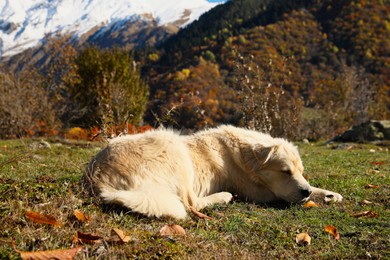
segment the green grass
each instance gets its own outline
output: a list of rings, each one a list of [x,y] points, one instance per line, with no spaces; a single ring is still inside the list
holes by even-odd
[[[339,150],[323,145],[299,144],[307,177],[312,185],[332,190],[341,193],[345,199],[341,204],[325,204],[319,201],[321,207],[306,209],[299,205],[258,205],[236,201],[228,205],[219,205],[203,210],[213,220],[205,220],[192,216],[182,221],[167,219],[146,218],[139,215],[117,210],[108,210],[96,204],[80,189],[79,180],[89,159],[98,151],[101,145],[94,143],[58,142],[61,140],[49,140],[52,149],[34,149],[31,144],[38,140],[12,140],[0,142],[0,218],[2,222],[0,232],[0,258],[18,259],[19,255],[12,247],[11,241],[15,238],[15,246],[22,251],[30,251],[74,248],[75,244],[71,241],[77,231],[99,235],[108,238],[112,227],[119,228],[131,236],[131,242],[120,245],[104,244],[83,245],[83,251],[77,255],[76,259],[245,259],[271,259],[275,258],[304,259],[390,259],[390,234],[389,193],[390,153],[385,146],[357,145],[348,150]],[[26,209],[53,215],[65,225],[59,228],[33,222],[25,217]],[[186,236],[159,237],[158,233],[162,226],[173,223],[180,224],[186,231]],[[312,244],[306,247],[298,246],[295,241],[295,236],[301,232],[308,232],[312,239]],[[91,216],[92,220],[89,224],[80,223],[72,217],[76,208]],[[338,228],[341,238],[338,242],[330,235],[324,232],[324,228],[328,223]],[[378,218],[353,218],[351,214],[369,210],[378,213]],[[379,185],[376,189],[365,188],[367,184]],[[370,205],[362,204],[363,200],[372,201]]]

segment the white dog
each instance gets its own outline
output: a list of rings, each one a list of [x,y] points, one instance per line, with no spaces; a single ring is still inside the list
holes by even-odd
[[[205,130],[189,136],[182,136],[170,130],[157,130],[139,134],[120,137],[113,139],[110,144],[93,158],[87,167],[84,179],[96,195],[101,197],[105,203],[116,203],[148,216],[170,216],[176,218],[186,218],[189,206],[198,210],[216,203],[228,203],[232,198],[232,193],[237,194],[239,198],[254,202],[261,203],[283,200],[288,202],[303,203],[312,195],[320,195],[330,198],[335,201],[342,201],[340,194],[310,186],[302,175],[303,167],[297,148],[285,140],[257,132],[231,126],[223,126],[213,129]]]

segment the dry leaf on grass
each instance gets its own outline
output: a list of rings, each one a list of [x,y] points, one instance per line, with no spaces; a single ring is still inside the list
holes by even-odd
[[[365,186],[365,188],[370,189],[375,189],[380,187],[378,185],[368,184]]]
[[[74,215],[79,222],[84,223],[89,223],[91,220],[91,218],[83,213],[83,212],[77,209],[74,211]]]
[[[386,162],[380,161],[374,161],[370,163],[373,165],[382,165],[386,164]]]
[[[332,225],[328,225],[324,228],[325,232],[327,232],[333,235],[336,240],[340,240],[340,235],[337,229],[337,228]]]
[[[351,215],[356,218],[362,217],[375,218],[379,217],[379,215],[371,211],[366,211],[362,212],[353,214]]]
[[[200,212],[193,208],[194,207],[189,206],[190,211],[196,216],[202,219],[206,219],[210,220],[213,218],[211,217],[210,217]]]
[[[381,172],[379,170],[369,169],[366,171],[370,174],[378,174]]]
[[[296,243],[300,245],[306,246],[311,244],[311,237],[306,233],[301,233],[296,236]]]
[[[319,207],[319,205],[313,201],[310,200],[308,201],[303,205],[305,209],[306,208]]]
[[[77,231],[75,236],[73,239],[73,241],[77,243],[80,242],[86,244],[98,244],[103,242],[103,238],[100,236],[90,234],[86,233],[83,233],[79,231]]]
[[[13,248],[16,252],[20,253],[20,257],[25,260],[33,260],[37,259],[41,260],[58,259],[65,259],[63,260],[70,259],[74,259],[74,258],[78,252],[82,250],[82,247],[79,246],[71,249],[67,249],[51,250],[45,251],[25,252],[19,251],[15,246],[14,241],[12,241]]]
[[[360,203],[364,204],[369,205],[373,204],[373,202],[366,200],[364,200]]]
[[[125,233],[121,230],[116,228],[113,228],[111,231],[111,236],[108,240],[108,242],[113,243],[126,243],[130,241],[131,239],[131,237],[124,234]]]
[[[160,229],[159,234],[161,236],[166,236],[179,235],[183,236],[187,234],[186,233],[184,229],[180,226],[175,224],[167,224]]]
[[[53,225],[54,226],[59,227],[63,225],[59,221],[58,222],[54,216],[42,214],[32,211],[26,211],[25,214],[26,217],[36,223]]]

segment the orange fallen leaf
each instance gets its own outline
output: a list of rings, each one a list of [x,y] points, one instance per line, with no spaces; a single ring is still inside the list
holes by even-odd
[[[213,218],[211,217],[210,217],[198,211],[194,208],[190,206],[189,207],[190,211],[196,216],[202,219],[206,219],[210,220]]]
[[[376,165],[382,165],[387,164],[385,162],[381,161],[375,161],[371,162],[371,164]]]
[[[77,231],[75,236],[73,239],[73,241],[77,243],[79,242],[89,244],[99,244],[103,242],[102,237],[100,236],[90,234],[86,233],[83,233],[79,231]]]
[[[58,222],[54,216],[42,214],[32,211],[26,211],[25,214],[26,217],[36,223],[47,224],[52,225],[58,227],[62,226],[62,223]]]
[[[125,243],[129,242],[131,239],[131,237],[124,234],[125,233],[121,230],[116,228],[113,228],[111,231],[111,236],[108,240],[108,242]]]
[[[304,208],[319,207],[319,205],[313,201],[310,200],[308,201],[303,205],[304,207]]]
[[[186,233],[184,229],[180,226],[175,224],[167,224],[160,229],[159,234],[161,236],[181,235],[186,235]]]
[[[13,239],[12,244],[13,248],[16,252],[20,253],[20,257],[25,260],[29,260],[38,259],[42,260],[57,259],[74,259],[74,258],[78,252],[82,250],[82,247],[80,246],[71,249],[67,249],[51,250],[45,251],[25,252],[21,251],[16,248]]]
[[[363,211],[365,212],[356,213],[352,215],[352,216],[356,218],[363,217],[375,218],[379,217],[379,215],[371,211]]]
[[[340,235],[337,229],[337,228],[332,225],[328,225],[323,229],[327,232],[333,235],[336,240],[340,240]]]
[[[367,188],[371,188],[372,189],[379,188],[379,186],[370,184],[368,184],[364,187]]]
[[[87,223],[91,221],[91,218],[88,216],[87,216],[81,211],[77,209],[74,211],[74,215],[79,222],[83,223],[87,222]]]
[[[306,246],[311,244],[311,237],[306,233],[301,233],[296,236],[296,243],[300,245]]]

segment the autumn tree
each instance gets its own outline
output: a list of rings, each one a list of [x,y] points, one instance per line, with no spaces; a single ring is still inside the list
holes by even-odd
[[[55,36],[47,36],[44,48],[45,55],[47,59],[41,70],[46,74],[45,86],[49,97],[57,116],[62,122],[64,127],[67,127],[72,119],[69,115],[79,113],[73,110],[78,110],[73,102],[73,98],[69,89],[69,87],[77,84],[79,80],[79,76],[77,72],[77,65],[76,61],[77,57],[77,51],[72,42],[71,35],[57,35]]]
[[[168,73],[164,75],[161,81],[165,86],[164,90],[160,89],[155,93],[154,92],[150,103],[152,116],[147,119],[154,121],[158,124],[169,125],[179,128],[201,129],[207,126],[214,126],[223,123],[236,123],[238,114],[233,102],[235,98],[233,90],[229,89],[223,81],[220,75],[219,66],[200,57],[195,65],[176,71],[174,74]]]

